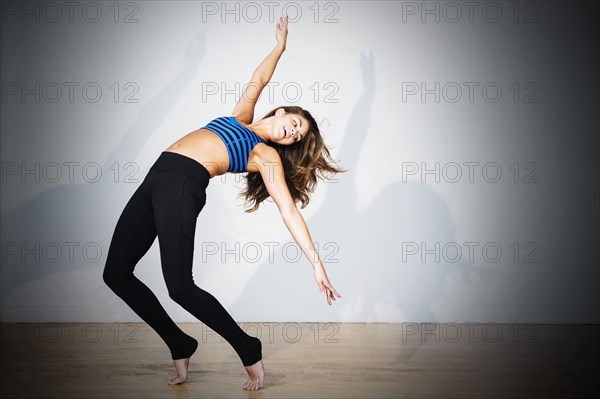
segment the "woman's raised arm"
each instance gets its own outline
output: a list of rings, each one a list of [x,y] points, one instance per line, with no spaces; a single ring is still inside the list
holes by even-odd
[[[284,18],[281,16],[276,29],[276,37],[277,43],[275,47],[267,56],[256,69],[253,74],[250,82],[245,86],[239,99],[233,111],[232,115],[241,121],[248,124],[253,123],[254,110],[256,103],[263,89],[269,82],[273,74],[278,61],[282,54],[285,50],[288,30],[288,17]]]

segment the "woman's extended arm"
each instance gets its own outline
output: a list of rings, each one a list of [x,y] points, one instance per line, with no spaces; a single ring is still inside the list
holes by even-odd
[[[321,293],[326,295],[327,300],[329,305],[336,300],[336,295],[341,298],[341,296],[331,284],[311,237],[306,224],[302,216],[295,206],[292,210],[283,216],[284,223],[300,247],[307,258],[311,263],[314,273],[314,277]]]
[[[275,47],[258,66],[254,72],[250,81],[245,87],[240,98],[233,111],[232,115],[244,122],[249,124],[253,122],[254,110],[256,103],[263,89],[269,82],[273,74],[277,64],[282,54],[285,50],[288,30],[288,19],[286,15],[285,19],[281,17],[277,25],[276,34],[277,43]]]
[[[342,298],[331,284],[313,242],[305,222],[302,216],[298,210],[292,198],[286,183],[281,160],[276,150],[268,146],[263,146],[257,154],[257,158],[262,179],[269,194],[276,204],[286,226],[313,267],[314,277],[321,293],[326,295],[327,301],[330,305],[332,300],[336,300],[335,296]]]

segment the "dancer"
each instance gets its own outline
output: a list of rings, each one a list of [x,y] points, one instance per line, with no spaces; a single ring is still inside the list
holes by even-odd
[[[158,237],[162,270],[170,298],[228,341],[238,354],[248,374],[243,389],[256,390],[264,386],[264,371],[261,340],[245,333],[213,295],[195,285],[192,274],[194,240],[197,216],[206,203],[206,189],[211,178],[227,173],[246,173],[247,186],[243,194],[247,204],[254,203],[246,212],[256,211],[260,203],[270,196],[276,204],[287,227],[314,269],[314,277],[321,293],[325,295],[328,305],[341,296],[331,284],[304,221],[295,204],[300,200],[303,208],[309,203],[309,194],[316,188],[317,172],[322,180],[330,174],[346,171],[331,163],[331,156],[321,137],[317,124],[309,112],[297,106],[275,108],[259,121],[253,122],[255,104],[262,90],[270,80],[279,59],[285,49],[288,30],[288,16],[277,21],[276,46],[257,68],[230,116],[217,117],[202,128],[189,133],[165,149],[151,167],[143,181],[128,202],[119,218],[112,237],[103,274],[104,282],[159,334],[170,350],[177,375],[167,380],[168,385],[187,382],[189,361],[199,342],[183,332],[168,315],[152,291],[133,274],[134,268]]]

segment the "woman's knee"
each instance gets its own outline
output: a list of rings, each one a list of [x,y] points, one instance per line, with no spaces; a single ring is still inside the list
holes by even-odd
[[[193,298],[195,290],[199,290],[199,288],[191,281],[188,282],[175,285],[173,284],[168,284],[168,289],[169,297],[177,303],[183,306],[184,305],[189,302],[197,302],[198,298]]]
[[[108,264],[106,264],[104,268],[102,277],[105,284],[110,287],[114,286],[118,281],[117,277],[116,279],[116,274],[112,271]]]
[[[120,268],[109,258],[109,259],[105,264],[102,276],[104,283],[108,286],[113,289],[117,288],[120,284],[126,280],[126,276],[124,276]]]

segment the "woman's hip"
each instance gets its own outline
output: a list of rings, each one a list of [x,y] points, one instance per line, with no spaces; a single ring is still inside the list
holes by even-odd
[[[195,160],[184,155],[167,151],[163,151],[149,170],[171,172],[186,177],[199,187],[200,189],[205,190],[209,184],[210,180],[210,174],[205,167]]]

